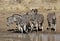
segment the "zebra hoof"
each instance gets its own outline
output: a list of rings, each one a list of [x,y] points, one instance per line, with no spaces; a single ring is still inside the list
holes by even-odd
[[[32,29],[28,29],[28,32],[32,31],[30,30]]]
[[[46,29],[49,30],[49,28]]]
[[[55,29],[53,28],[50,29],[53,31],[55,31]]]
[[[25,31],[23,31],[23,33],[28,33]]]
[[[38,31],[42,31],[42,29],[38,29]]]

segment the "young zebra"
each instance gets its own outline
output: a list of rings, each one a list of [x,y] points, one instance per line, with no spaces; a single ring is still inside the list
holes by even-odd
[[[52,31],[56,31],[56,17],[55,12],[51,12],[53,13],[49,13],[47,16],[47,19],[49,28],[47,28],[47,30],[51,29]]]

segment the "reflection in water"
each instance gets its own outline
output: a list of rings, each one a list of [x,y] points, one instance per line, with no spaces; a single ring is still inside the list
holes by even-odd
[[[35,34],[31,33],[33,34],[29,34],[30,38],[31,41],[42,41],[42,34],[38,34],[34,33]]]
[[[26,34],[22,34],[18,33],[20,34],[1,34],[0,37],[0,41],[60,41],[60,34],[49,34],[37,33],[32,33]]]
[[[31,41],[56,41],[56,35],[52,34],[30,34],[30,37]]]
[[[47,35],[43,34],[43,41],[45,40],[46,41],[55,41],[56,39],[56,35],[52,34],[45,34]]]
[[[48,37],[48,41],[55,41],[55,37],[56,39],[55,35],[50,35],[49,33]]]

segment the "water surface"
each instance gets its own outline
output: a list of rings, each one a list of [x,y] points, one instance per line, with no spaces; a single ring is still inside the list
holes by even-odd
[[[60,34],[53,34],[49,33],[45,34],[41,33],[30,33],[26,34],[20,33],[0,33],[0,41],[60,41]]]

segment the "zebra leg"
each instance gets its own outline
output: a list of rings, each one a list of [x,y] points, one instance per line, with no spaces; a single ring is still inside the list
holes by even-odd
[[[41,26],[42,30],[43,32],[43,26]]]
[[[28,27],[27,29],[26,24],[24,24],[24,32],[28,33],[26,32],[28,32]]]
[[[51,23],[49,21],[48,24],[47,30],[50,30],[51,26]]]
[[[19,29],[21,30],[21,33],[23,33],[23,28]]]
[[[23,28],[19,25],[21,24],[18,24],[18,28],[17,28],[19,32],[22,32],[23,34]]]
[[[38,29],[38,31],[43,31],[43,28],[42,23],[40,23]]]
[[[54,27],[55,29],[56,32],[56,23]]]
[[[31,24],[31,33],[33,30],[34,26],[35,25]]]
[[[54,31],[56,31],[56,24],[52,24],[51,30]]]
[[[35,25],[37,32],[38,30],[38,23],[36,23]]]

